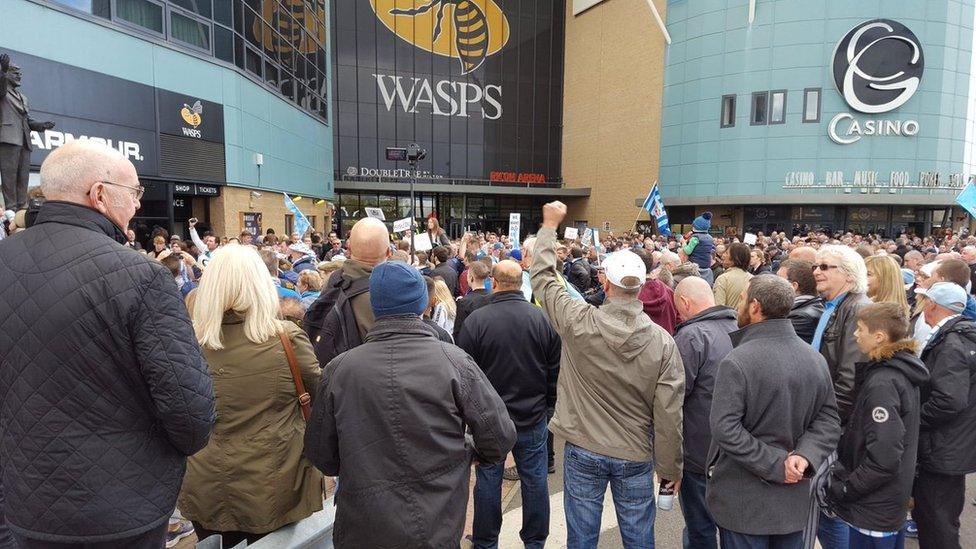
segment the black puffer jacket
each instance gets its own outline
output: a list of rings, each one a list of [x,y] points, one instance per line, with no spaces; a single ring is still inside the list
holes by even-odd
[[[6,312],[0,327],[0,447],[7,520],[14,531],[28,538],[67,543],[97,542],[135,536],[166,522],[174,508],[184,473],[186,457],[206,446],[215,417],[212,383],[181,297],[168,269],[124,245],[125,233],[101,214],[81,206],[62,202],[46,202],[41,209],[35,226],[0,242],[0,308]]]
[[[796,296],[788,318],[793,325],[796,335],[802,339],[807,343],[812,343],[815,332],[820,319],[824,312],[824,306],[822,298],[818,296]]]
[[[961,316],[946,323],[930,340],[921,354],[921,358],[930,372],[930,381],[921,390],[921,425],[919,445],[919,467],[927,471],[949,475],[963,475],[976,471],[976,383],[976,323]]]
[[[856,384],[858,391],[853,410],[838,446],[838,459],[830,492],[836,512],[841,518],[859,528],[887,532],[899,530],[904,522],[914,477],[918,443],[920,410],[919,387],[928,380],[928,371],[915,354],[915,344],[911,339],[883,346],[871,353],[870,362],[857,364]]]

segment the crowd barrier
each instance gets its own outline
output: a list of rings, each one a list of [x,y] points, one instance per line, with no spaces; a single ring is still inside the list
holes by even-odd
[[[212,536],[196,543],[196,549],[240,549],[246,547],[250,549],[333,549],[332,533],[335,517],[334,499],[330,498],[324,502],[324,509],[307,518],[271,533],[261,539],[253,545],[247,545],[246,541],[232,548],[223,546],[221,536]]]

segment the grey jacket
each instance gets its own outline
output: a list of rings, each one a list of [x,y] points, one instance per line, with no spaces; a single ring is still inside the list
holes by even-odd
[[[705,474],[705,463],[711,440],[709,429],[709,417],[718,365],[733,348],[729,334],[738,329],[736,312],[729,307],[715,306],[701,312],[677,326],[674,338],[681,356],[685,372],[685,393],[683,409],[684,464],[686,470],[698,474]]]
[[[504,403],[473,359],[458,347],[440,341],[418,316],[379,318],[363,344],[336,357],[325,368],[305,434],[305,456],[325,474],[342,476],[333,538],[336,547],[454,547],[462,537],[472,458],[487,464],[501,462],[514,445],[517,434]],[[470,428],[473,444],[466,441],[465,428]]]
[[[833,313],[825,328],[819,351],[826,360],[834,387],[841,424],[845,424],[855,402],[855,365],[859,362],[868,362],[868,357],[862,353],[858,347],[854,333],[856,328],[856,318],[860,308],[871,303],[867,295],[850,292],[843,300]]]
[[[784,484],[786,458],[793,452],[809,461],[806,477],[811,477],[836,447],[841,431],[832,384],[823,357],[797,337],[788,319],[776,319],[753,324],[730,335],[735,347],[719,366],[715,386],[722,388],[713,395],[710,426],[713,439],[709,453],[709,477],[706,495],[707,505],[716,523],[726,529],[750,535],[782,535],[804,530],[811,503],[811,485],[808,479],[795,484]]]

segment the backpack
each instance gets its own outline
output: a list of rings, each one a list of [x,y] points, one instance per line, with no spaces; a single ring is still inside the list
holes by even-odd
[[[309,308],[304,317],[302,324],[313,346],[316,357],[323,368],[334,358],[340,354],[358,346],[363,343],[351,304],[353,298],[369,291],[369,276],[350,281],[343,278],[341,269],[333,273],[317,300]]]

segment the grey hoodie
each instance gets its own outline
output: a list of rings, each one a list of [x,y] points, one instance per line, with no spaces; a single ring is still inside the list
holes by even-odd
[[[669,480],[682,478],[682,405],[684,393],[684,371],[676,345],[666,331],[652,322],[643,311],[642,303],[635,298],[610,298],[600,308],[572,299],[557,278],[555,249],[556,235],[555,230],[544,228],[538,232],[535,248],[536,255],[531,270],[532,289],[562,341],[561,364],[555,415],[549,426],[551,431],[577,446],[602,455],[637,462],[655,461],[656,469],[660,476]]]

